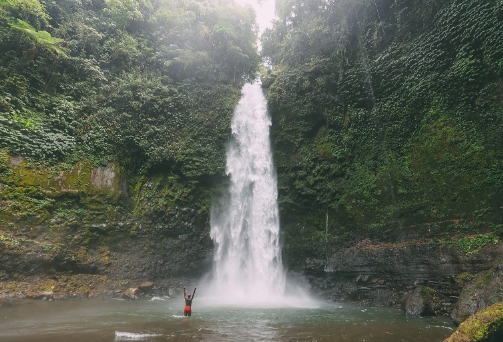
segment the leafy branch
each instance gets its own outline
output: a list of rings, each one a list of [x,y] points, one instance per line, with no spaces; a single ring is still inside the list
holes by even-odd
[[[57,45],[63,42],[63,39],[56,38],[52,37],[50,33],[46,31],[38,31],[29,24],[28,23],[18,19],[16,22],[9,22],[9,26],[15,30],[20,32],[32,40],[37,44],[49,50],[65,57],[68,57],[62,49]]]

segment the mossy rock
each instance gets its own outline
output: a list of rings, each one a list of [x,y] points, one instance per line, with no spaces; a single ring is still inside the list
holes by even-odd
[[[454,333],[443,342],[499,342],[503,341],[503,302],[500,302],[489,307],[484,310],[479,312],[472,316],[462,323]]]
[[[444,301],[438,297],[436,291],[428,287],[424,286],[419,286],[411,292],[405,295],[402,301],[402,308],[407,315],[420,316],[429,316],[434,315],[439,310],[440,306],[440,302]]]
[[[488,270],[479,273],[470,281],[464,286],[451,314],[452,320],[457,324],[458,324],[477,312],[493,304],[503,301],[503,262],[498,262],[495,266]]]

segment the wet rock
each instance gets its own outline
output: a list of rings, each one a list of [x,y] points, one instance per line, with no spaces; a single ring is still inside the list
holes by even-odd
[[[438,314],[449,315],[463,287],[463,282],[459,282],[456,277],[462,274],[474,274],[492,267],[493,261],[503,256],[503,244],[489,245],[482,249],[478,253],[468,254],[457,248],[438,244],[407,241],[400,243],[390,244],[367,241],[365,244],[359,243],[335,250],[328,258],[310,258],[305,260],[303,273],[310,283],[313,293],[337,301],[348,301],[375,306],[392,306],[404,308],[404,295],[413,291],[419,286],[426,286],[434,290],[437,299],[434,310]]]
[[[503,341],[503,302],[500,302],[489,307],[479,312],[465,320],[451,336],[443,342],[499,342]]]
[[[437,307],[435,290],[425,286],[419,286],[411,292],[404,295],[402,304],[402,308],[407,315],[422,316],[430,316],[435,314],[435,308]]]
[[[47,300],[52,299],[54,294],[52,290],[47,290],[49,291],[33,292],[29,292],[26,294],[26,298],[40,300]]]
[[[139,293],[140,295],[140,290],[137,288],[129,288],[121,293],[121,297],[124,299],[133,300],[138,299]]]
[[[171,287],[169,288],[168,289],[168,295],[172,297],[173,296],[177,295],[179,292],[179,290],[177,288]]]
[[[368,284],[370,281],[370,276],[368,275],[358,275],[356,279],[356,284],[361,285]]]
[[[148,294],[152,292],[154,285],[154,283],[152,282],[145,282],[138,286],[139,293],[140,292],[144,294]]]
[[[456,325],[462,322],[470,316],[481,310],[486,308],[493,304],[503,301],[503,262],[502,262],[488,270],[478,273],[473,280],[469,281],[463,288],[458,300],[455,304],[451,316]]]

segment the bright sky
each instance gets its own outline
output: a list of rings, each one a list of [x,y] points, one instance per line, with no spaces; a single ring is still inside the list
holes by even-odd
[[[237,0],[237,2],[243,5],[251,5],[255,9],[257,16],[257,22],[259,26],[259,35],[261,35],[266,28],[271,26],[271,22],[275,17],[275,0]]]

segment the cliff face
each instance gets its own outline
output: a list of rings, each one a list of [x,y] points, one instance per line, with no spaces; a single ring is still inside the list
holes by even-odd
[[[168,284],[187,275],[195,277],[208,268],[212,245],[209,234],[207,213],[197,213],[196,208],[181,207],[174,202],[162,213],[154,213],[152,201],[160,201],[162,192],[173,191],[171,183],[162,177],[150,179],[137,185],[136,197],[132,198],[123,174],[117,164],[112,163],[107,166],[93,167],[86,159],[65,169],[29,165],[24,158],[3,155],[4,176],[0,193],[1,212],[0,241],[0,280],[5,286],[32,279],[55,279],[87,275],[101,276],[109,280],[138,281],[152,280]],[[15,287],[5,293],[15,294]],[[87,286],[85,280],[81,286],[84,290]],[[66,291],[60,286],[62,296]],[[22,294],[26,288],[19,288]]]
[[[503,255],[503,244],[491,242],[476,253],[469,254],[452,245],[443,245],[435,241],[410,241],[392,244],[372,244],[369,240],[365,240],[350,248],[343,248],[329,255],[328,259],[313,259],[309,260],[305,271],[314,289],[335,300],[348,300],[368,305],[404,307],[405,297],[419,287],[428,288],[434,298],[434,304],[430,314],[450,314],[466,282],[482,271],[491,268],[496,260]]]
[[[280,2],[280,19],[264,38],[264,52],[271,60],[272,68],[265,83],[273,123],[272,137],[278,174],[279,194],[285,260],[290,268],[314,273],[334,284],[341,297],[350,298],[351,289],[344,290],[344,278],[354,285],[356,298],[372,297],[371,293],[387,287],[408,287],[428,281],[437,282],[443,271],[446,277],[488,268],[491,264],[475,256],[478,246],[501,238],[502,232],[503,108],[503,51],[501,41],[503,36],[502,3],[498,1],[476,2],[459,0],[423,1],[395,1],[379,0],[368,2],[340,1],[325,7],[315,1]],[[372,250],[363,243],[368,239],[372,245],[382,246]],[[367,277],[378,282],[367,284]]]

